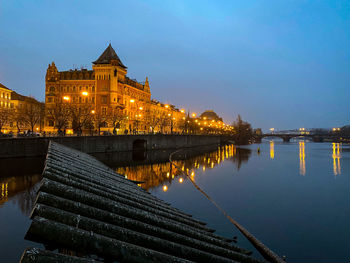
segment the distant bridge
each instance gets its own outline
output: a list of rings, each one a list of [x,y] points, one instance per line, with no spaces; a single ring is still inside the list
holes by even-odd
[[[310,138],[311,139],[315,142],[323,142],[326,138],[338,140],[340,139],[339,136],[334,136],[327,134],[314,134],[296,133],[266,133],[268,134],[256,135],[255,138],[256,142],[261,142],[262,138],[269,137],[277,137],[283,139],[283,142],[288,142],[291,140],[290,139],[298,137]]]

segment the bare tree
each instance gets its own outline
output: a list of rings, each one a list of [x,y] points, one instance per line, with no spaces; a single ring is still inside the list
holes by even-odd
[[[93,118],[93,122],[94,120],[95,125],[98,129],[98,134],[100,134],[100,130],[102,126],[103,127],[106,126],[108,118],[107,119],[107,115],[105,115],[100,112],[98,113],[94,113]]]
[[[17,121],[22,122],[27,126],[31,128],[29,129],[33,132],[36,124],[39,123],[43,116],[43,114],[42,105],[38,103],[25,103],[24,106],[17,109]]]
[[[55,128],[60,132],[61,131],[67,126],[69,118],[70,118],[70,108],[68,103],[56,103],[55,106],[51,107],[49,107],[46,109],[47,117],[51,119],[54,123]]]
[[[7,108],[0,108],[0,133],[2,129],[6,124],[8,124],[10,122],[11,118],[11,110]]]
[[[165,113],[161,113],[158,117],[159,117],[159,121],[158,124],[159,130],[163,133],[164,133],[167,126],[169,126],[170,120],[169,116]]]
[[[127,115],[124,112],[122,108],[117,108],[110,112],[110,113],[108,117],[108,120],[112,123],[113,127],[114,134],[116,129],[120,129],[126,120],[127,119]]]
[[[153,114],[149,114],[147,120],[147,122],[151,129],[152,133],[156,130],[155,129],[158,125],[159,124],[161,119],[159,115]]]
[[[73,131],[79,135],[83,134],[82,133],[83,128],[87,128],[90,129],[93,118],[93,114],[91,113],[92,107],[92,105],[87,104],[79,106],[75,105],[71,105],[71,107],[69,107],[69,111],[72,124],[72,127]]]

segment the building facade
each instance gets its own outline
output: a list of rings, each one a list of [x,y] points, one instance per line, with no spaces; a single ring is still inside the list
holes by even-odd
[[[12,90],[11,90],[2,84],[0,82],[0,108],[5,109],[10,109],[11,107],[11,96]]]
[[[168,126],[171,125],[170,117],[179,117],[180,111],[174,107],[169,107],[165,108],[165,104],[159,104],[156,108],[151,96],[149,82],[147,76],[144,82],[139,82],[128,77],[127,74],[127,68],[122,62],[110,44],[99,58],[93,62],[92,70],[83,69],[79,70],[59,71],[53,61],[48,67],[45,80],[46,85],[45,92],[45,105],[46,111],[45,126],[45,130],[53,132],[59,130],[67,129],[73,132],[85,132],[89,130],[109,131],[115,133],[149,132],[157,130],[152,127],[151,119],[154,114],[160,112],[159,107],[166,109],[168,120]],[[59,117],[59,114],[71,117],[64,119],[64,116]],[[173,127],[173,131],[178,131],[178,127]]]
[[[42,130],[44,123],[43,124],[44,116],[44,104],[31,97],[21,95],[8,88],[1,84],[0,85],[0,128],[2,133],[18,133],[23,132],[29,130],[38,132]]]

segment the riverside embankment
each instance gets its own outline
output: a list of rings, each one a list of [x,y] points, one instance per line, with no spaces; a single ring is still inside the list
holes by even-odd
[[[53,141],[61,144],[89,154],[103,153],[124,152],[138,150],[158,150],[173,149],[211,145],[219,145],[232,139],[228,136],[218,135],[168,135],[158,134],[156,135],[129,135],[107,136],[56,137],[15,138],[1,139],[0,142],[0,158],[36,157],[45,155],[50,141]]]

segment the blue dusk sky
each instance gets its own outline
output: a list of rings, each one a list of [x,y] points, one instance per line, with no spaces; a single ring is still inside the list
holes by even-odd
[[[62,0],[32,1],[0,0],[0,83],[24,95],[31,95],[42,101],[44,100],[45,75],[48,64],[54,61],[59,70],[84,67],[91,69],[91,62],[98,58],[110,42],[123,62],[128,68],[128,76],[142,82],[149,77],[153,98],[199,113],[207,109],[213,109],[228,122],[232,122],[238,113],[255,127],[285,129],[304,127],[337,127],[350,123],[350,1],[324,0],[277,0],[193,1],[187,0],[159,1],[82,1]]]

